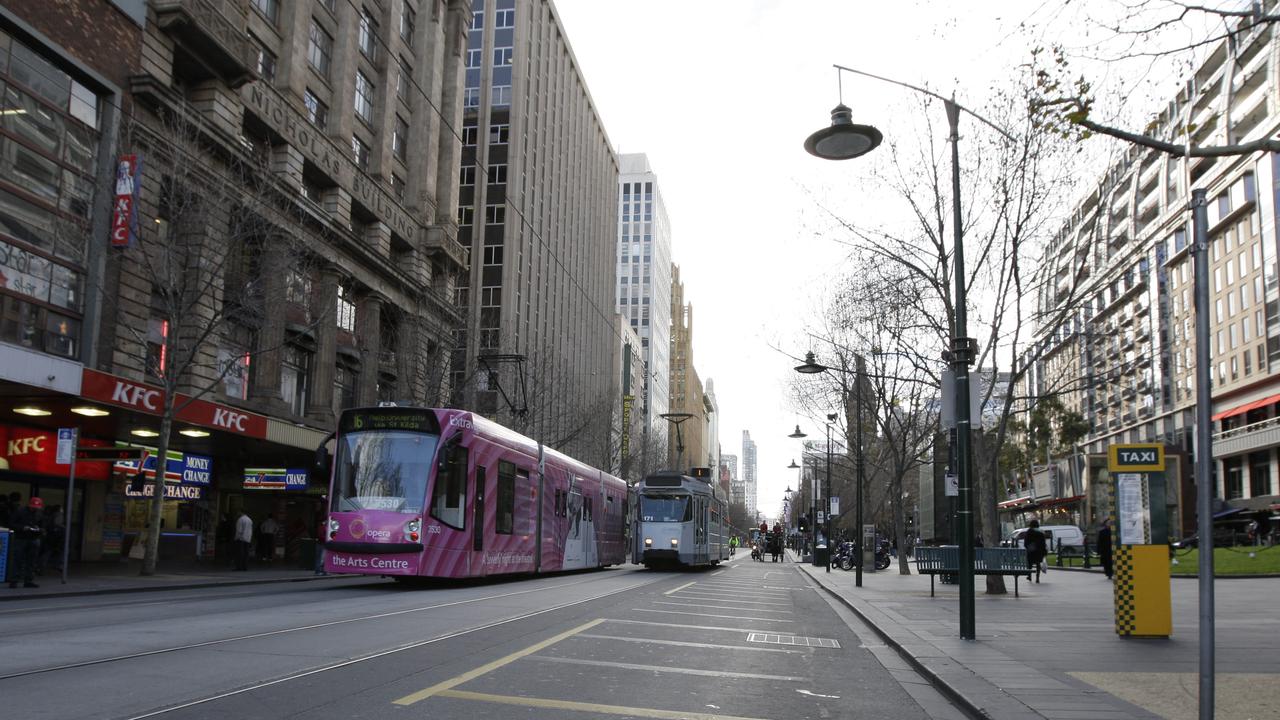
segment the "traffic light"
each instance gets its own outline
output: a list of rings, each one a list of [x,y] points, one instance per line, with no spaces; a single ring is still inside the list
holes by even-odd
[[[799,521],[799,530],[802,532],[807,532],[809,523],[809,514],[807,513],[800,516]]]

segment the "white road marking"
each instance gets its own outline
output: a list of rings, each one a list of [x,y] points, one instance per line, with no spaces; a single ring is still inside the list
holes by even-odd
[[[655,639],[580,633],[575,637],[611,640],[645,644],[653,644],[711,649],[720,649],[754,651],[777,652],[792,654],[803,654],[804,650],[791,650],[783,648],[758,647],[677,641]]]
[[[650,609],[638,608],[633,608],[632,611],[682,615],[731,619],[764,620],[771,622],[790,623],[794,621],[774,618],[762,618],[746,616],[734,616],[714,614]]]
[[[807,682],[810,678],[750,673],[745,673],[664,666],[612,662],[593,659],[584,659],[535,655],[531,655],[530,659],[566,664],[586,665],[596,667],[602,666],[623,669],[673,673],[723,678],[744,679],[757,679],[793,682]]]
[[[705,599],[714,600],[718,602],[727,602],[743,604],[766,605],[793,607],[794,602],[775,602],[763,601],[741,600],[726,598],[722,596],[703,593],[694,594],[692,591],[685,591],[676,597],[679,599],[690,599],[694,600]]]
[[[796,692],[805,695],[813,697],[833,699],[839,699],[839,696],[831,695],[827,695],[815,693],[805,690],[801,689],[797,689]]]
[[[694,607],[721,609],[767,613],[772,613],[793,614],[792,610],[777,610],[735,607],[731,606],[716,605],[701,603],[688,603],[674,602],[654,601],[654,604],[671,606]]]
[[[696,584],[696,582],[690,582],[675,588],[664,593],[664,595],[672,595],[672,594]]]
[[[765,632],[754,628],[745,628],[683,624],[664,622],[657,622],[626,619],[605,619],[609,623],[629,624],[670,628],[677,628],[699,630],[720,631],[740,633]],[[748,618],[751,619],[768,621],[771,619],[765,618]]]

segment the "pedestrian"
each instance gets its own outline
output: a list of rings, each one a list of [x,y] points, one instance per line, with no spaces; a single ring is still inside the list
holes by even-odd
[[[325,553],[324,546],[327,536],[327,519],[325,511],[322,509],[317,513],[316,528],[315,555],[315,560],[314,571],[316,575],[327,575],[324,563],[324,557]]]
[[[9,526],[12,530],[10,557],[15,567],[8,587],[15,588],[20,580],[25,588],[37,588],[34,577],[40,551],[40,541],[44,533],[43,500],[38,497],[32,497],[26,507],[19,507],[10,514]]]
[[[1027,532],[1023,535],[1023,543],[1028,555],[1029,570],[1034,570],[1036,573],[1035,582],[1039,583],[1040,574],[1045,571],[1044,562],[1047,552],[1046,536],[1039,528],[1039,521],[1033,518],[1029,523]],[[1031,576],[1029,571],[1027,576],[1030,581]]]
[[[276,521],[273,514],[269,513],[259,527],[258,548],[258,555],[260,560],[268,562],[272,561],[275,555],[276,535],[279,529],[279,525]]]
[[[1112,533],[1109,522],[1109,518],[1105,518],[1101,521],[1097,536],[1097,548],[1100,562],[1106,577],[1111,580],[1113,573],[1113,554]]]
[[[242,509],[239,517],[236,521],[234,539],[236,561],[234,570],[246,572],[253,532],[253,523],[246,511]]]

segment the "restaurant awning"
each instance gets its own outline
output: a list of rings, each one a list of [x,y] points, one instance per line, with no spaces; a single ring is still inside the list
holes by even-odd
[[[1280,401],[1280,393],[1261,399],[1240,405],[1213,415],[1211,419],[1215,422],[1225,418],[1234,416],[1245,413],[1251,410],[1269,405]]]

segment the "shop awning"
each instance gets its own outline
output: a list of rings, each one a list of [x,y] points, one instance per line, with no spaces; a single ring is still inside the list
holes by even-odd
[[[1040,503],[1040,508],[1046,508],[1069,504],[1082,500],[1084,498],[1083,494],[1071,497],[1046,500]]]
[[[1213,515],[1213,519],[1218,519],[1236,514],[1242,512],[1242,508],[1228,508]]]
[[[1211,420],[1215,422],[1225,418],[1242,414],[1254,409],[1266,406],[1280,401],[1280,393],[1273,395],[1226,410],[1213,415]]]
[[[1030,495],[1012,499],[998,503],[998,508],[1004,509],[1014,507],[1031,503],[1033,499]]]

